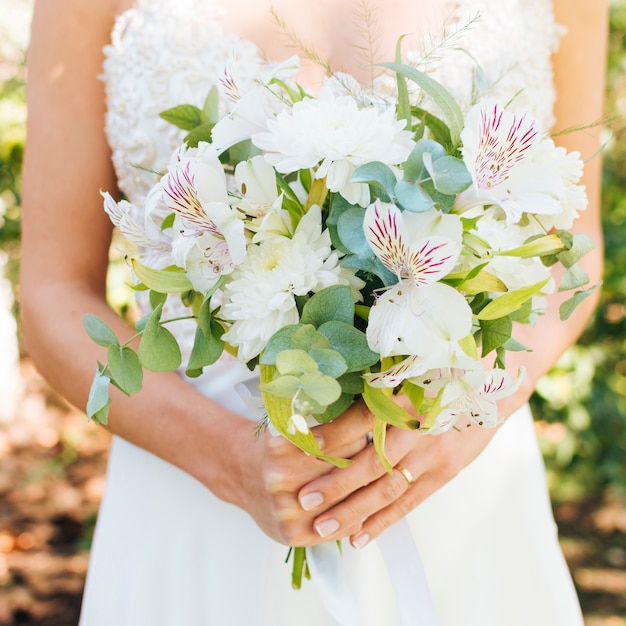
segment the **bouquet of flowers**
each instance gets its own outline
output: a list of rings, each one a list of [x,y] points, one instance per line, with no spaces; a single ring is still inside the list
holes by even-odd
[[[138,252],[131,258],[136,290],[148,292],[149,312],[137,323],[138,351],[119,341],[108,326],[91,314],[83,318],[90,338],[107,348],[107,363],[98,365],[86,410],[91,418],[106,423],[111,383],[129,395],[141,390],[143,369],[161,371],[181,368],[181,349],[172,329],[180,319],[163,319],[163,305],[168,297],[179,297],[196,326],[194,346],[185,365],[186,376],[197,377],[227,350],[260,374],[260,388],[269,421],[279,433],[306,451],[341,466],[350,461],[322,455],[310,426],[335,419],[360,395],[375,416],[373,442],[386,469],[393,471],[383,452],[387,425],[434,434],[451,429],[462,414],[480,426],[493,427],[499,422],[496,401],[518,389],[523,372],[513,377],[505,371],[506,352],[527,349],[513,338],[514,323],[530,323],[545,310],[545,296],[555,289],[576,291],[560,308],[564,320],[588,293],[588,278],[576,263],[592,246],[588,237],[568,232],[578,212],[586,206],[579,155],[557,147],[529,115],[514,114],[496,100],[479,101],[465,116],[452,96],[430,76],[400,62],[384,64],[396,76],[397,92],[393,100],[362,90],[352,77],[341,73],[328,78],[316,98],[291,79],[299,67],[295,57],[280,65],[248,92],[241,93],[235,79],[224,76],[225,104],[213,87],[202,108],[181,104],[161,116],[189,132],[183,145],[173,153],[167,172],[158,174],[143,207],[103,194],[105,210]],[[435,106],[414,103],[409,83]],[[556,287],[550,267],[559,263],[566,269]],[[402,393],[414,408],[409,412],[393,399]]]

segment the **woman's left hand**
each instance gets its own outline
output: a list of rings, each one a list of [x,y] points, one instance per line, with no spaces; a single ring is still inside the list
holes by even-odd
[[[406,515],[477,457],[495,434],[498,428],[482,428],[477,425],[430,436],[417,432],[388,427],[384,451],[395,470],[390,474],[385,470],[373,445],[368,446],[353,457],[350,467],[334,470],[302,487],[298,495],[302,507],[306,509],[308,502],[322,503],[326,509],[313,523],[314,529],[322,538],[330,540],[349,537],[353,547],[362,548],[395,522]],[[349,411],[368,411],[361,403],[357,403]]]

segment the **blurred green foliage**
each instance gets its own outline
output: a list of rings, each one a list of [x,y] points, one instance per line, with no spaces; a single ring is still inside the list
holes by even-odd
[[[577,346],[568,351],[551,373],[542,380],[531,403],[538,418],[538,429],[554,497],[561,500],[595,496],[608,488],[626,491],[626,121],[626,2],[616,0],[611,3],[611,30],[608,72],[607,114],[614,118],[607,131],[607,147],[604,157],[604,193],[603,214],[606,242],[606,266],[602,300],[594,320]],[[2,72],[0,87],[0,248],[8,252],[15,268],[19,250],[20,222],[20,172],[23,154],[25,109],[24,100],[24,63],[18,62],[10,73]],[[10,264],[7,270],[15,276]],[[4,61],[0,57],[0,70]]]

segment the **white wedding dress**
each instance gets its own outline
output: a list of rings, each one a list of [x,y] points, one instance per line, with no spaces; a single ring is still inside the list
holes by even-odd
[[[120,439],[114,437],[109,464],[107,488],[98,519],[81,616],[81,626],[331,626],[335,623],[320,603],[314,586],[306,580],[300,592],[290,588],[290,566],[284,564],[287,549],[267,538],[246,513],[215,498],[205,487],[174,467]],[[546,489],[544,471],[528,409],[511,417],[476,461],[407,517],[410,529],[422,557],[440,626],[580,626],[582,619],[572,582],[561,552]],[[106,57],[104,72],[108,101],[107,130],[121,187],[132,202],[139,203],[155,179],[147,170],[163,170],[181,135],[158,118],[158,112],[181,102],[201,103],[211,84],[217,84],[226,62],[234,65],[241,80],[253,80],[265,67],[254,45],[223,32],[219,23],[220,7],[212,0],[142,0],[118,19]],[[551,122],[554,96],[550,56],[558,41],[550,0],[469,0],[457,3],[450,18],[459,25],[478,12],[482,16],[432,62],[430,68],[467,107],[477,87],[489,85],[489,93],[507,101],[517,95],[512,106],[529,109],[548,126]],[[392,626],[399,623],[393,593],[376,542],[357,552],[344,542],[345,559],[366,626]],[[246,412],[233,384],[250,376],[248,369],[226,356],[197,383],[203,392],[229,408]]]

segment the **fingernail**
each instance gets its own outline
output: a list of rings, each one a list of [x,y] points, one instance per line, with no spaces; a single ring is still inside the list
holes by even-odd
[[[321,538],[324,538],[335,532],[339,529],[339,524],[337,520],[331,518],[315,524],[315,529],[318,534]]]
[[[324,446],[324,440],[321,436],[317,435],[315,436],[315,440],[320,450],[322,450]]]
[[[324,499],[321,493],[317,492],[313,492],[301,496],[300,501],[300,505],[305,511],[309,511],[317,507],[323,503]]]
[[[352,540],[352,544],[354,548],[359,549],[363,548],[369,543],[370,539],[370,535],[368,533],[364,533],[357,536]]]

